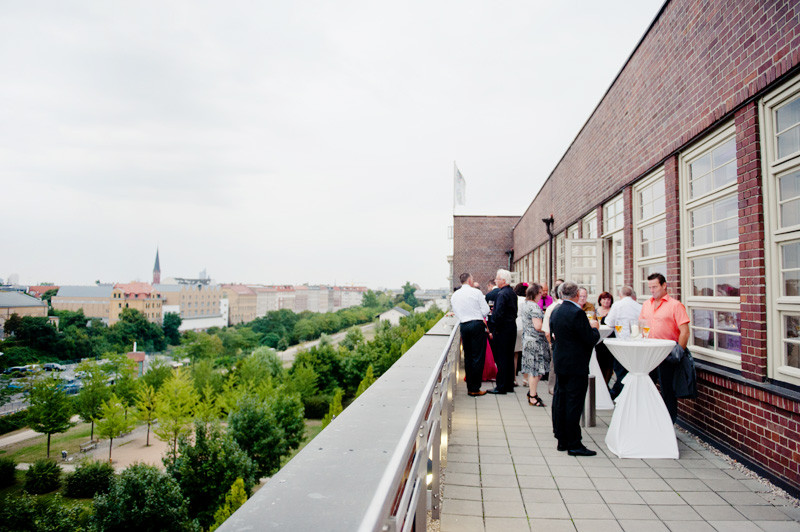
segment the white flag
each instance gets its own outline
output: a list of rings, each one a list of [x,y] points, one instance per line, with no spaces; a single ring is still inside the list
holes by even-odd
[[[454,163],[454,207],[461,205],[465,205],[465,191],[466,185],[465,180],[458,169]]]

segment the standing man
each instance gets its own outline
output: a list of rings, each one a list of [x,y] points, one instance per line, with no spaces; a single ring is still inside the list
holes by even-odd
[[[636,295],[632,287],[628,286],[624,286],[620,288],[618,295],[620,299],[613,303],[605,320],[605,324],[613,328],[618,323],[623,323],[638,320],[642,310],[642,305],[636,301]],[[611,398],[614,399],[619,396],[624,386],[622,380],[628,373],[627,369],[614,358],[613,369],[616,376],[616,381],[610,392]]]
[[[640,319],[648,320],[650,328],[649,338],[665,339],[677,342],[682,349],[686,348],[690,334],[689,317],[683,304],[669,296],[667,292],[667,283],[664,275],[656,272],[648,276],[648,287],[652,296],[649,300],[645,302],[640,315]],[[677,419],[677,399],[675,395],[673,381],[675,366],[665,360],[658,366],[659,381],[662,397],[674,424]]]
[[[489,312],[489,308],[481,291],[473,287],[473,279],[469,273],[464,273],[459,276],[462,286],[451,296],[451,307],[455,315],[459,320],[462,340],[468,395],[473,396],[485,395],[486,391],[480,389],[485,358],[487,341],[485,329],[485,319]]]
[[[494,394],[505,394],[513,391],[515,371],[514,364],[514,348],[517,334],[516,321],[518,310],[518,298],[511,286],[511,271],[499,269],[495,281],[498,289],[494,307],[489,325],[493,340],[491,344],[492,350],[498,370],[496,380],[496,388],[487,391]]]
[[[588,386],[589,365],[593,348],[600,338],[598,321],[594,320],[589,321],[578,302],[578,285],[569,281],[560,286],[562,303],[556,307],[550,318],[550,328],[554,346],[553,353],[554,367],[557,378],[552,410],[554,433],[558,442],[557,449],[561,451],[568,451],[569,456],[595,456],[597,451],[587,449],[582,443],[581,436],[580,421]]]

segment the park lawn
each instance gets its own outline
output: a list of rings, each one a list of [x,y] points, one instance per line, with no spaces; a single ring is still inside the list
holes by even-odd
[[[91,433],[91,423],[79,423],[64,433],[51,435],[50,459],[60,459],[61,450],[66,450],[70,456],[83,456],[80,452],[80,445],[88,441]],[[38,459],[46,458],[47,444],[47,436],[42,434],[5,447],[0,450],[0,456],[13,458],[17,463],[31,463]]]

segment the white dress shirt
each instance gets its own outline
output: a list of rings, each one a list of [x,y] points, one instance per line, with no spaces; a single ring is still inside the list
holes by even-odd
[[[617,320],[625,321],[632,320],[638,322],[639,317],[643,306],[630,297],[626,297],[613,303],[605,320],[605,324],[613,327],[617,324]]]
[[[468,285],[462,285],[451,297],[451,307],[456,317],[463,323],[474,320],[483,320],[489,313],[489,307],[483,294],[481,291]]]
[[[548,335],[550,334],[550,328],[549,324],[550,320],[550,317],[557,306],[561,304],[562,300],[553,298],[553,301],[547,308],[544,315],[542,327],[542,332]]]

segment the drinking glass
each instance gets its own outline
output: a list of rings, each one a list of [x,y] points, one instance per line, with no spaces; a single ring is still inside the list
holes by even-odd
[[[650,329],[650,325],[648,320],[644,319],[640,320],[639,321],[640,327],[644,338],[648,338],[649,337]]]
[[[630,330],[630,334],[631,338],[638,338],[640,334],[640,329],[637,320],[630,320],[629,324]]]

